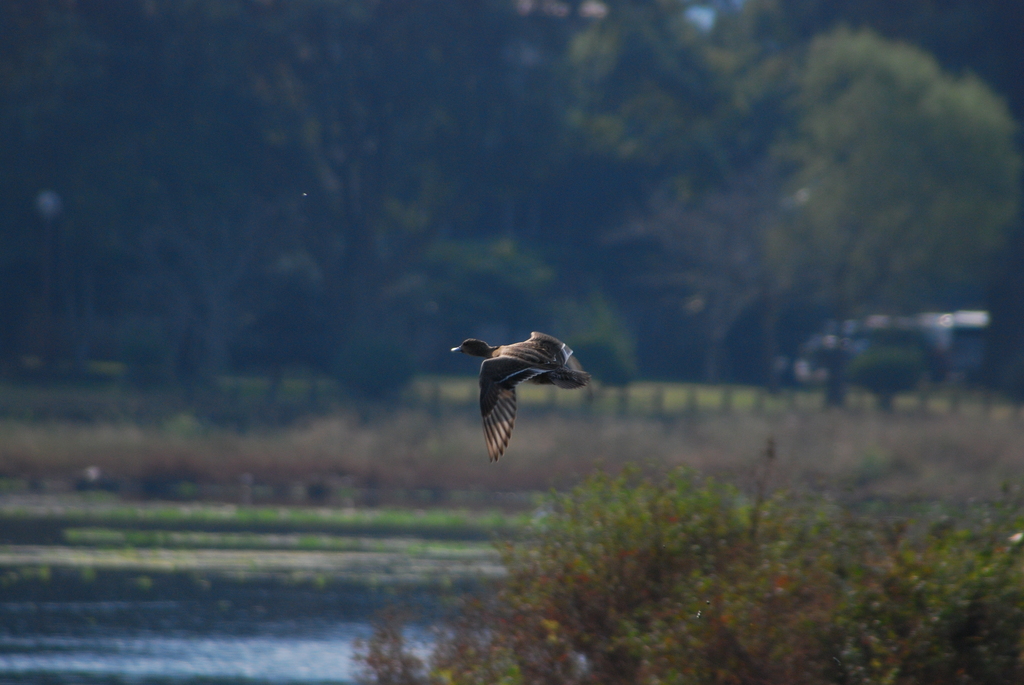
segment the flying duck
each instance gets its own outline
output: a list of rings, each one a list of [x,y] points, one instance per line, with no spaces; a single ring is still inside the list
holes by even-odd
[[[576,360],[569,361],[573,350],[555,337],[539,332],[533,332],[528,340],[507,345],[492,346],[481,340],[467,339],[451,351],[485,358],[481,365],[479,378],[480,390],[480,403],[485,439],[490,459],[493,463],[500,458],[508,445],[515,422],[517,407],[515,388],[519,383],[527,381],[570,389],[586,386],[590,379],[590,374],[584,372]]]

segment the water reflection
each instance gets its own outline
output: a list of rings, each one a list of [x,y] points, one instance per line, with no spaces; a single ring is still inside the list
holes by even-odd
[[[349,683],[354,675],[353,641],[369,635],[369,609],[391,602],[422,605],[432,601],[427,592],[400,597],[353,588],[320,591],[276,585],[249,584],[226,593],[195,599],[114,600],[108,601],[0,601],[0,683],[250,683]],[[424,651],[431,636],[424,624],[410,629],[410,641]]]
[[[134,680],[146,678],[177,679],[209,678],[274,682],[347,682],[353,675],[352,648],[354,638],[366,635],[366,624],[339,624],[325,634],[302,637],[287,637],[283,635],[251,636],[167,636],[159,634],[142,634],[112,637],[57,637],[41,636],[0,638],[0,673],[8,679],[14,676],[50,676],[48,680],[71,682],[77,677],[118,677]]]

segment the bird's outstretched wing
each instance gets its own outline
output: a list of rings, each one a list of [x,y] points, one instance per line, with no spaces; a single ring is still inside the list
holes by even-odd
[[[503,454],[509,442],[515,422],[517,407],[515,386],[545,371],[521,360],[510,357],[498,357],[486,360],[481,364],[480,381],[480,405],[486,444],[491,462],[497,461]]]
[[[517,402],[514,388],[497,388],[492,395],[494,403],[491,411],[483,416],[483,422],[484,434],[490,461],[495,462],[502,456],[509,443],[516,418]]]

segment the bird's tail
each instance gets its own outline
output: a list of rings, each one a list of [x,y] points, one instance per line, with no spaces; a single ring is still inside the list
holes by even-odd
[[[563,367],[551,372],[546,375],[551,382],[559,388],[568,389],[573,389],[585,386],[590,382],[591,375],[584,371]]]

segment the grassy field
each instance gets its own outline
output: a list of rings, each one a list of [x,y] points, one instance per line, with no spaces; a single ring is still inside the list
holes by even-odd
[[[149,578],[154,574],[192,574],[201,579],[210,575],[238,580],[282,578],[290,582],[339,583],[374,585],[449,584],[495,578],[504,573],[491,540],[512,535],[526,524],[528,516],[440,509],[425,511],[382,509],[367,510],[295,507],[238,507],[230,505],[192,503],[180,506],[114,500],[99,501],[82,495],[68,494],[55,496],[26,495],[0,498],[0,588],[28,581],[47,581],[51,573],[77,570],[86,583],[98,573],[142,574],[130,578]]]
[[[747,487],[752,465],[771,435],[780,455],[774,477],[776,486],[818,489],[850,497],[983,498],[996,493],[1003,482],[1024,479],[1024,424],[1015,420],[978,417],[895,416],[841,412],[787,413],[775,416],[736,414],[660,420],[637,417],[568,415],[522,411],[508,453],[496,464],[488,464],[478,419],[469,409],[439,417],[423,410],[404,410],[367,421],[345,414],[315,418],[290,428],[263,433],[212,429],[193,434],[121,423],[92,424],[0,422],[0,489],[10,493],[59,493],[75,488],[116,487],[123,496],[164,499],[374,506],[389,504],[416,507],[448,506],[521,508],[532,506],[535,492],[567,487],[597,468],[616,470],[629,461],[653,470],[684,464]],[[93,483],[87,474],[102,474]]]
[[[742,673],[752,682],[771,670],[801,673],[810,662],[824,668],[821,682],[854,682],[827,669],[867,673],[859,682],[894,682],[893,673],[910,673],[907,682],[954,682],[961,673],[999,670],[1001,682],[1019,682],[1021,530],[1024,483],[1024,422],[1016,406],[982,394],[912,394],[897,398],[895,412],[879,412],[867,395],[854,394],[846,410],[828,410],[814,391],[769,396],[756,389],[641,383],[588,395],[526,386],[511,446],[498,464],[488,464],[472,379],[422,379],[403,400],[388,407],[314,403],[300,383],[286,384],[277,405],[264,405],[257,384],[242,387],[222,405],[126,394],[110,388],[49,394],[28,387],[0,398],[0,504],[0,593],[36,603],[42,599],[204,597],[252,586],[268,596],[286,586],[324,598],[344,588],[391,601],[408,591],[456,596],[469,588],[500,587],[506,606],[460,634],[473,649],[442,649],[435,666],[447,673],[446,654],[522,655],[522,635],[537,639],[525,648],[547,672],[580,659],[564,646],[603,638],[594,626],[620,626],[630,611],[661,616],[648,633],[610,636],[654,650],[668,674],[678,665]],[[473,647],[494,625],[527,625],[481,650]],[[636,599],[663,576],[671,593]],[[523,666],[501,661],[453,665],[484,669]],[[286,421],[258,421],[283,407],[294,417]],[[594,472],[628,472],[618,485]],[[29,411],[13,414],[19,391]],[[250,423],[218,419],[233,412]],[[772,682],[804,682],[785,675]],[[771,439],[775,459],[764,458]],[[542,499],[552,489],[568,494]]]
[[[179,404],[159,395],[135,396],[116,388],[53,390],[0,386],[0,404],[8,409],[0,423],[0,494],[57,494],[71,490],[116,491],[121,498],[344,507],[469,508],[530,509],[538,492],[566,488],[596,469],[615,470],[632,461],[654,472],[683,464],[749,488],[753,465],[769,437],[774,437],[779,458],[773,476],[773,486],[824,491],[844,498],[965,499],[993,497],[1003,483],[1024,480],[1024,425],[1016,406],[983,395],[960,393],[911,394],[897,398],[895,413],[878,412],[867,395],[852,394],[848,410],[823,410],[820,395],[809,391],[769,396],[754,388],[638,383],[623,391],[605,388],[589,400],[585,392],[555,392],[537,385],[522,388],[520,416],[507,455],[496,465],[487,462],[476,402],[473,378],[420,378],[403,401],[387,407],[322,406],[284,424],[259,424],[246,428],[222,425],[201,411],[203,404]],[[292,380],[282,385],[280,402],[295,409],[309,395],[308,381]],[[260,403],[259,383],[252,380],[225,402]],[[20,402],[27,408],[23,416],[9,410]],[[141,407],[135,415],[124,407],[133,403]]]
[[[301,531],[351,535],[360,533],[376,535],[413,533],[425,537],[450,536],[454,534],[462,538],[485,538],[494,533],[510,532],[522,527],[528,514],[510,514],[500,511],[473,511],[445,508],[421,509],[305,507],[289,506],[245,506],[194,503],[183,504],[125,501],[113,496],[98,497],[87,494],[68,494],[60,496],[10,495],[0,499],[0,520],[9,526],[22,521],[55,521],[87,529],[100,529],[104,526],[118,527],[232,531],[266,531],[270,533],[288,534]]]

